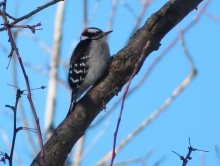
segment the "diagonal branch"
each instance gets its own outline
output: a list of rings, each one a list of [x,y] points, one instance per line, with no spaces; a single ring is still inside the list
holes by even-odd
[[[51,166],[59,165],[63,165],[69,153],[74,145],[78,140],[84,133],[87,128],[103,108],[103,103],[106,104],[115,96],[128,81],[134,69],[134,65],[140,58],[141,53],[143,49],[147,42],[151,43],[150,47],[146,49],[145,55],[142,62],[140,63],[140,67],[137,72],[138,72],[142,65],[144,61],[149,55],[152,52],[158,49],[160,45],[160,42],[164,36],[182,20],[188,14],[194,9],[196,9],[198,5],[202,0],[170,0],[158,11],[151,16],[146,22],[131,38],[128,44],[122,49],[118,52],[112,61],[109,71],[108,75],[100,82],[96,85],[80,100],[75,108],[72,112],[55,130],[51,137],[44,146],[44,150],[46,158],[46,163]],[[40,159],[40,155],[38,154],[31,164],[33,166],[42,165]]]

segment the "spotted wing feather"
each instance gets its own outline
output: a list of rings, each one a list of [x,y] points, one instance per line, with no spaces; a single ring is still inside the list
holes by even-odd
[[[68,81],[71,88],[74,93],[78,93],[77,92],[80,87],[80,86],[84,79],[88,71],[88,67],[86,63],[87,59],[89,58],[88,54],[89,44],[90,40],[88,40],[82,41],[84,40],[80,41],[74,50],[71,57],[69,68],[69,72]],[[82,55],[83,54],[85,55]]]
[[[70,61],[68,77],[68,81],[71,88],[72,89],[71,102],[68,114],[66,115],[68,116],[73,108],[75,107],[77,98],[77,93],[80,87],[80,86],[85,78],[87,73],[88,73],[88,67],[86,63],[86,62],[89,57],[88,55],[89,45],[91,41],[89,40],[81,40],[77,45],[72,54]]]

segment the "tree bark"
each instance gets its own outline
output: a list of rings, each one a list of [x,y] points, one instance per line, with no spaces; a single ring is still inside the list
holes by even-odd
[[[185,17],[194,9],[196,9],[198,5],[202,0],[170,0],[158,11],[151,16],[145,23],[131,38],[128,44],[115,55],[110,65],[108,74],[87,93],[78,103],[76,107],[68,117],[56,128],[51,137],[44,146],[45,159],[48,166],[64,165],[66,159],[73,146],[84,133],[87,128],[104,107],[121,89],[127,82],[134,69],[135,64],[139,59],[147,42],[151,44],[145,51],[145,56],[142,62],[147,58],[149,54],[159,48],[161,39]],[[39,153],[30,165],[34,166],[43,165],[40,153]],[[67,109],[62,111],[66,113]],[[142,64],[140,64],[141,69]]]

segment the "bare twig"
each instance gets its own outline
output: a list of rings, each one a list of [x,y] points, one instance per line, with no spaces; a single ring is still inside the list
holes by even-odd
[[[10,27],[13,28],[25,28],[30,29],[32,33],[35,33],[36,30],[42,30],[42,28],[37,28],[37,29],[35,28],[41,26],[41,23],[39,23],[35,25],[14,25]]]
[[[48,71],[42,67],[40,66],[35,65],[28,62],[24,62],[24,65],[27,67],[29,67],[34,70],[45,76],[49,78],[49,71]],[[56,82],[60,84],[58,85],[60,85],[65,89],[68,91],[70,91],[70,87],[69,86],[65,81],[60,79],[61,78],[56,78]]]
[[[19,131],[17,127],[16,126],[17,114],[17,110],[18,102],[20,98],[24,91],[22,91],[19,89],[18,88],[16,94],[16,99],[15,104],[14,106],[6,105],[6,107],[8,107],[12,109],[14,115],[13,118],[13,137],[12,142],[10,155],[9,156],[7,155],[6,154],[5,158],[8,159],[9,163],[10,166],[14,165],[12,164],[14,151],[15,144],[17,132]]]
[[[16,55],[23,73],[27,88],[28,93],[27,97],[32,111],[35,118],[36,125],[38,130],[38,134],[40,145],[42,151],[41,152],[41,158],[43,161],[44,165],[46,165],[44,156],[43,145],[43,141],[41,135],[41,131],[39,121],[39,119],[36,113],[36,112],[31,95],[30,84],[29,85],[29,80],[24,67],[23,62],[20,55],[17,47],[12,34],[10,26],[8,26],[8,22],[5,12],[6,14],[6,8],[7,0],[4,0],[3,10],[2,13],[2,17],[4,21],[4,27],[7,31],[8,33],[9,39],[11,46],[11,50],[10,54],[11,54],[15,51],[15,53]],[[13,55],[9,56],[11,57]]]
[[[53,124],[55,108],[56,90],[56,86],[57,82],[56,81],[58,77],[58,64],[60,56],[61,43],[62,35],[62,29],[64,13],[65,5],[65,1],[62,1],[64,2],[58,4],[55,21],[54,33],[54,37],[53,52],[52,52],[50,68],[49,77],[48,92],[46,108],[45,113],[45,123],[46,137],[49,138],[54,129]]]
[[[217,23],[220,23],[220,18],[213,14],[209,12],[204,12],[205,15],[212,20]]]
[[[9,18],[13,20],[15,20],[17,19],[6,12],[6,16]],[[17,7],[17,6],[16,5],[16,7]]]
[[[9,84],[7,85],[12,86],[16,88],[16,99],[15,104],[14,106],[8,105],[6,105],[4,106],[10,108],[13,112],[13,136],[11,146],[11,151],[9,156],[6,152],[4,156],[9,162],[9,165],[12,166],[14,153],[15,144],[17,133],[22,130],[25,130],[31,132],[29,131],[37,133],[37,130],[32,128],[26,127],[17,127],[17,111],[19,100],[22,94],[23,95],[25,94],[23,93],[27,90],[21,90],[15,86],[13,85],[9,85]],[[40,88],[35,88],[38,89]],[[40,89],[42,89],[41,87]]]
[[[17,73],[17,69],[16,56],[13,56],[12,59],[12,64],[13,62],[12,69],[13,81],[13,85],[17,86],[18,84]],[[19,111],[21,118],[22,123],[24,126],[28,126],[28,122],[27,121],[26,116],[22,102],[22,100],[19,100],[18,106],[20,111]],[[28,141],[27,142],[29,143],[34,155],[36,155],[37,151],[37,149],[32,138],[30,134],[30,132],[25,131],[25,134]],[[14,35],[14,36],[16,40],[17,35]]]
[[[15,25],[11,26],[10,24],[5,25],[5,26],[9,26],[11,28],[24,28],[22,29],[26,28],[31,30],[33,34],[34,33],[35,33],[36,30],[42,30],[42,28],[38,29],[35,28],[42,25],[40,24],[42,23],[39,23],[35,25]],[[0,24],[3,25],[5,24]]]
[[[138,18],[137,19],[134,27],[131,34],[133,34],[138,28],[140,24],[143,19],[143,17],[147,9],[147,8],[151,2],[151,0],[145,0],[145,2],[144,2],[142,10]]]
[[[63,0],[53,0],[41,6],[37,7],[38,8],[25,15],[21,17],[16,19],[14,18],[16,20],[14,21],[8,25],[12,26],[23,20],[24,20],[30,17],[44,9],[57,3],[61,1],[65,1]],[[6,27],[2,27],[4,28],[0,28],[0,31],[3,31],[9,29]],[[7,4],[4,2],[3,1],[4,5],[2,6],[4,6]],[[6,15],[6,11],[5,13],[5,17],[7,17]],[[5,24],[8,24],[8,22],[5,22]]]
[[[72,165],[75,166],[80,166],[82,161],[83,148],[85,140],[85,136],[81,137],[78,141],[76,145],[76,150],[74,154],[74,160]]]
[[[146,51],[150,46],[150,42],[147,42],[146,46],[143,48],[142,53],[139,59],[135,64],[134,69],[128,81],[128,83],[125,89],[125,91],[123,95],[123,98],[121,106],[120,113],[119,115],[117,124],[116,129],[114,133],[114,139],[113,144],[112,157],[110,165],[113,166],[114,161],[116,154],[116,147],[117,133],[118,133],[121,120],[124,107],[124,104],[126,96],[129,90],[129,88],[131,84],[131,82],[133,78],[136,74],[138,71],[140,67],[140,65],[143,61],[143,59],[146,53]]]
[[[192,147],[191,145],[190,138],[189,139],[189,143],[188,152],[186,156],[186,157],[179,155],[177,152],[173,151],[171,151],[180,157],[180,160],[182,160],[182,166],[186,166],[188,162],[188,161],[192,159],[191,154],[193,151],[196,151],[209,152],[209,151],[197,149]]]
[[[88,25],[88,0],[83,0],[83,29],[85,29]]]
[[[118,0],[113,0],[112,7],[110,15],[110,17],[107,28],[108,32],[110,30],[112,30],[113,23],[116,11],[117,6],[118,4]]]

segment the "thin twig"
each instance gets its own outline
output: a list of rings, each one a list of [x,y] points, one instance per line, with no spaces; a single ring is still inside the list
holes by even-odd
[[[78,141],[76,145],[76,149],[74,155],[74,157],[73,166],[80,166],[82,161],[83,147],[84,147],[85,139],[85,135],[81,137]]]
[[[135,64],[134,69],[128,81],[128,83],[125,89],[125,91],[123,95],[123,98],[121,106],[120,113],[119,115],[117,124],[116,129],[114,133],[114,138],[113,145],[112,156],[110,166],[113,166],[114,161],[116,154],[116,149],[117,133],[118,133],[121,120],[124,107],[125,99],[127,94],[129,90],[129,88],[131,84],[131,82],[134,76],[135,76],[139,69],[139,67],[146,53],[146,51],[150,46],[150,42],[148,42],[144,48],[143,47],[142,53],[139,59]]]
[[[118,0],[113,0],[112,7],[110,15],[110,17],[107,28],[108,32],[110,30],[112,30],[113,22],[115,17],[116,9],[118,4]]]
[[[19,100],[21,96],[22,95],[23,95],[25,90],[21,90],[15,86],[13,85],[8,84],[8,85],[16,88],[16,99],[15,104],[14,106],[8,105],[6,105],[4,106],[10,108],[13,112],[14,116],[13,117],[13,136],[12,140],[11,147],[10,155],[9,156],[6,152],[3,157],[9,161],[9,165],[12,166],[13,161],[14,151],[16,139],[17,133],[21,130],[26,130],[31,131],[37,133],[37,130],[35,129],[30,128],[26,127],[17,127],[17,111]]]
[[[43,5],[38,7],[34,10],[27,14],[21,17],[16,19],[16,20],[9,24],[11,26],[15,25],[17,23],[30,17],[34,15],[44,9],[57,3],[61,1],[65,1],[63,0],[53,0]],[[4,26],[3,28],[0,28],[0,31],[3,31],[9,29]],[[6,4],[6,2],[4,6],[3,4],[3,8]],[[4,14],[5,16],[6,18],[6,14]],[[8,25],[8,22],[4,22],[7,23]]]
[[[88,0],[83,0],[83,29],[85,29],[88,25]]]
[[[16,56],[13,55],[12,60],[12,69],[13,81],[13,85],[17,86],[18,84],[17,73],[17,69]],[[19,100],[18,106],[20,111],[19,111],[21,118],[22,123],[24,126],[28,126],[28,124],[24,109],[22,102],[22,100]],[[34,154],[35,156],[37,152],[37,149],[34,143],[34,141],[31,136],[30,132],[26,131],[25,130],[25,134],[28,141],[27,142],[29,143],[32,150]],[[17,37],[17,33],[14,33],[14,38],[16,41]]]
[[[15,20],[17,19],[6,12],[6,16],[9,18],[13,20]],[[16,5],[16,7],[17,7],[17,6]]]
[[[24,92],[19,89],[18,88],[16,94],[16,98],[15,105],[12,107],[10,107],[12,110],[14,115],[13,118],[13,134],[12,145],[10,155],[8,159],[9,161],[9,165],[12,166],[13,164],[12,165],[13,157],[14,150],[16,138],[17,133],[19,130],[18,131],[16,126],[17,114],[17,110],[18,102],[20,98],[22,93]],[[6,107],[9,107],[9,106],[6,105]]]
[[[204,12],[205,15],[213,21],[217,23],[220,23],[220,18],[213,14],[209,12]]]
[[[196,151],[209,152],[209,151],[197,149],[192,147],[191,145],[190,138],[189,139],[189,143],[188,152],[186,156],[187,157],[182,156],[176,152],[174,151],[172,151],[173,153],[180,157],[180,160],[182,160],[182,166],[186,166],[188,162],[188,161],[192,159],[191,154],[193,151]]]
[[[43,67],[32,64],[28,62],[24,62],[24,65],[27,67],[29,67],[34,70],[45,76],[49,78],[49,72],[47,71]],[[58,85],[60,85],[65,89],[68,91],[70,91],[70,88],[66,81],[59,79],[61,78],[56,78],[56,82],[60,84]]]
[[[41,131],[39,121],[39,119],[36,112],[33,102],[32,98],[31,93],[30,87],[29,80],[24,67],[23,62],[20,55],[17,47],[12,34],[10,26],[8,26],[8,21],[5,12],[6,12],[6,8],[7,0],[4,0],[3,10],[2,15],[3,21],[4,19],[4,27],[7,31],[8,33],[9,39],[11,46],[11,53],[13,53],[15,51],[16,54],[21,68],[23,73],[27,88],[28,93],[27,97],[30,105],[31,107],[32,112],[34,116],[36,124],[38,130],[38,134],[41,150],[42,150],[41,157],[43,161],[44,165],[46,165],[44,156],[43,145],[43,141],[41,135]]]
[[[145,0],[144,4],[143,5],[142,11],[140,13],[139,17],[137,19],[134,27],[131,34],[133,34],[135,31],[136,33],[136,31],[138,28],[140,24],[143,19],[145,13],[147,9],[147,8],[151,2],[151,0]]]
[[[39,29],[35,28],[41,26],[41,23],[38,23],[34,25],[14,25],[10,27],[13,28],[19,28],[24,29],[25,28],[30,29],[32,33],[35,33],[36,30],[42,30],[42,28],[37,28]]]
[[[62,30],[64,13],[65,5],[65,1],[62,3],[60,3],[58,4],[55,18],[54,35],[54,41],[51,59],[50,66],[49,76],[48,91],[47,101],[45,113],[45,125],[46,135],[47,139],[48,139],[53,131],[54,126],[53,122],[54,120],[55,104],[57,87],[57,83],[56,81],[58,77],[58,68],[60,56],[61,43],[62,39]]]

